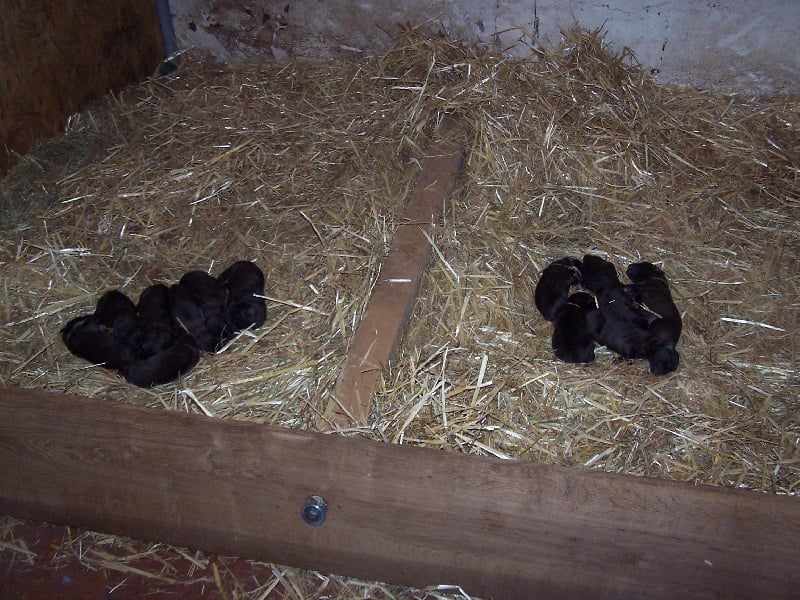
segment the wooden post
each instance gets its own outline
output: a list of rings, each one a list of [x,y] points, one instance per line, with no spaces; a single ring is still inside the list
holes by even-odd
[[[440,218],[444,203],[454,186],[455,176],[460,169],[464,150],[466,128],[463,123],[445,115],[437,131],[437,139],[422,164],[422,171],[403,213],[402,221],[394,235],[391,247],[369,299],[365,312],[358,326],[336,385],[334,396],[319,424],[320,429],[366,423],[372,408],[375,393],[379,387],[382,374],[394,353],[417,295],[423,273],[431,254],[430,236],[433,224]]]
[[[791,598],[800,590],[800,498],[517,462],[266,426],[248,422],[216,419],[26,389],[0,388],[0,513],[46,521],[344,575],[413,586],[456,583],[468,594],[507,599],[569,597],[592,598]],[[305,498],[321,495],[328,503],[327,519],[319,527],[306,524],[299,515]]]

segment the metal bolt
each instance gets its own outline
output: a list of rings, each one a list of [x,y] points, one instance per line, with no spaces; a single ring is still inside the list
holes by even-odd
[[[318,526],[325,522],[327,510],[327,502],[320,496],[315,495],[306,499],[301,510],[301,516],[306,523],[313,526]]]

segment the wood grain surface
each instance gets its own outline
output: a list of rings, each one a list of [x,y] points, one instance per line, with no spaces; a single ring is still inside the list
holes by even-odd
[[[478,457],[341,436],[290,430],[247,422],[215,419],[20,388],[0,388],[0,513],[351,576],[413,586],[459,584],[468,594],[497,598],[570,597],[615,598],[796,597],[800,584],[800,500],[792,497]],[[322,495],[330,506],[326,522],[316,528],[299,518],[303,501],[312,494]]]
[[[398,344],[417,295],[424,270],[429,260],[432,250],[429,238],[432,234],[432,227],[440,218],[444,203],[455,185],[455,178],[461,167],[465,142],[466,127],[463,121],[445,116],[437,130],[436,139],[421,164],[422,169],[402,215],[402,221],[395,231],[389,253],[382,265],[379,277],[373,289],[348,351],[345,363],[338,378],[333,400],[328,404],[319,428],[342,427],[366,423],[372,409],[375,393],[379,387],[383,371],[388,365]]]

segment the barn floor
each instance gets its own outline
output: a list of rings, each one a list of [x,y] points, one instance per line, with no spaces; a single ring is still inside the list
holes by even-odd
[[[217,598],[229,600],[247,598],[260,600],[350,598],[433,600],[437,598],[466,599],[465,595],[425,591],[373,582],[361,582],[333,575],[326,575],[234,557],[192,551],[161,544],[78,530],[46,523],[1,517],[0,524],[0,597],[4,600],[94,600],[100,598],[111,600],[141,600],[147,598],[186,600]]]
[[[344,434],[511,459],[787,494],[800,490],[800,411],[797,361],[800,189],[798,185],[800,102],[787,98],[758,101],[655,85],[627,56],[609,57],[596,35],[573,35],[556,54],[520,64],[411,34],[390,53],[372,65],[221,65],[188,59],[174,80],[149,82],[74,118],[64,136],[43,146],[3,182],[0,216],[9,226],[0,261],[4,295],[0,383],[104,398],[162,409],[313,430],[329,395],[433,126],[440,114],[460,114],[474,129],[463,178],[434,237],[435,252],[398,354],[385,378],[370,425]],[[268,275],[269,323],[204,361],[179,384],[139,390],[65,352],[57,331],[69,319],[90,310],[100,292],[113,286],[135,295],[148,283],[175,280],[190,267],[216,272],[227,262],[255,258]],[[35,598],[37,569],[54,568],[48,580],[66,588],[78,580],[121,598],[129,590],[217,593],[225,598],[421,597],[417,590],[361,583],[112,538],[6,521],[0,543],[4,590]],[[664,265],[684,319],[680,369],[666,378],[652,378],[640,364],[618,363],[604,350],[593,365],[573,366],[553,361],[549,326],[531,303],[537,275],[551,259],[586,252],[604,254],[619,266],[645,258]]]
[[[40,558],[32,564],[28,564],[17,555],[6,552],[0,555],[0,597],[9,600],[19,599],[32,600],[59,598],[63,600],[77,600],[103,598],[111,600],[138,600],[149,597],[189,600],[214,597],[231,598],[246,590],[237,590],[234,582],[248,582],[255,586],[258,579],[269,579],[270,569],[265,565],[255,565],[243,559],[213,556],[202,560],[209,566],[205,570],[206,576],[198,577],[196,571],[197,563],[176,551],[160,550],[157,560],[150,551],[152,545],[145,542],[126,541],[127,550],[142,557],[126,561],[126,570],[87,567],[76,556],[60,555],[65,545],[72,539],[79,538],[82,532],[59,526],[33,521],[20,521],[11,528],[10,536],[19,544],[23,540],[27,551]],[[286,597],[279,583],[273,591],[259,596],[265,600]],[[214,577],[214,570],[224,576],[217,581]]]

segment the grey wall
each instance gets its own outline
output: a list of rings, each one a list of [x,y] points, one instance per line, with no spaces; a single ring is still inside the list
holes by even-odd
[[[544,0],[285,0],[170,0],[179,47],[201,47],[225,61],[269,57],[287,61],[296,58],[335,59],[344,55],[357,56],[385,51],[392,41],[387,32],[396,31],[398,22],[414,25],[426,22],[465,42],[488,44],[513,55],[527,54],[533,45],[552,47],[558,43],[560,30],[577,23],[589,29],[604,28],[607,43],[615,49],[630,47],[644,67],[654,72],[660,80],[751,94],[800,93],[799,0],[665,1],[621,0],[614,2],[579,0],[555,2]]]

